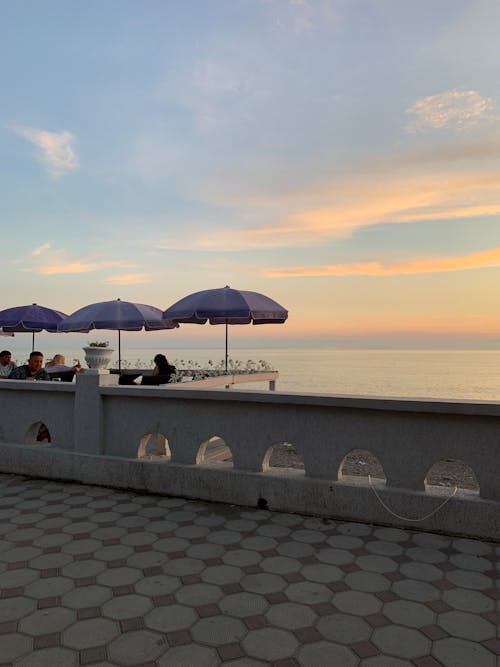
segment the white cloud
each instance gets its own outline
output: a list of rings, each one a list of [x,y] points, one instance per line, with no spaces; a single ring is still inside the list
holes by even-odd
[[[107,284],[120,285],[128,285],[143,284],[148,283],[152,281],[150,277],[145,274],[141,273],[129,273],[125,274],[110,276],[103,281]]]
[[[156,246],[164,249],[185,248],[227,252],[252,249],[320,245],[327,241],[352,236],[356,230],[373,225],[414,223],[421,221],[485,217],[500,214],[500,171],[497,167],[483,169],[472,165],[463,172],[447,169],[441,172],[430,170],[422,175],[406,175],[402,170],[395,176],[390,168],[388,174],[368,172],[360,177],[333,182],[331,186],[296,192],[281,203],[283,213],[272,205],[276,202],[258,198],[241,201],[240,206],[252,207],[260,213],[261,218],[267,218],[267,224],[257,224],[243,228],[229,228],[213,226],[198,229],[196,234],[176,230],[175,235],[160,239]]]
[[[287,267],[264,270],[264,274],[270,277],[340,276],[361,276],[384,277],[449,272],[496,267],[500,267],[500,246],[461,256],[435,257],[425,257],[410,261],[396,262],[385,264],[377,261],[324,265]]]
[[[81,256],[78,258],[71,257],[67,250],[62,248],[55,248],[49,243],[45,243],[31,251],[28,255],[18,260],[17,264],[25,266],[19,270],[29,273],[34,273],[42,275],[55,275],[87,273],[109,269],[130,269],[136,266],[134,263],[120,260],[108,260],[100,257],[88,256]]]
[[[68,171],[77,169],[79,165],[74,149],[75,136],[66,130],[58,133],[30,127],[16,127],[15,131],[41,149],[41,157],[42,161],[52,175],[58,177]]]
[[[489,119],[489,115],[494,107],[494,99],[482,97],[477,91],[471,90],[466,91],[450,90],[420,99],[407,109],[407,113],[412,116],[408,126],[409,131],[422,131],[428,129],[446,129],[450,128],[461,129],[477,125],[482,121]]]
[[[299,37],[316,29],[326,24],[335,25],[338,17],[338,6],[331,0],[263,0],[264,5],[268,6],[273,23],[273,27],[281,32],[286,32],[291,33]]]
[[[47,242],[38,247],[33,250],[31,254],[34,256],[38,256],[49,249],[50,249],[51,245],[51,244]]]

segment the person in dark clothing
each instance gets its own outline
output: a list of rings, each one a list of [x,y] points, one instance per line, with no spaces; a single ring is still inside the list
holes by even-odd
[[[155,366],[151,376],[143,376],[141,383],[143,385],[159,385],[168,383],[173,375],[176,373],[176,368],[168,362],[168,359],[162,354],[157,354],[154,358]]]
[[[9,375],[9,379],[15,379],[37,381],[37,380],[50,381],[51,377],[43,367],[43,354],[38,351],[31,351],[29,358],[28,363],[13,369]]]

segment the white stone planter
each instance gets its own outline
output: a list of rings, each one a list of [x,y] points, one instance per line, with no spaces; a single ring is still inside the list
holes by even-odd
[[[96,370],[102,370],[106,368],[111,359],[114,349],[107,347],[99,347],[87,346],[83,348],[85,355],[85,360],[89,369]]]

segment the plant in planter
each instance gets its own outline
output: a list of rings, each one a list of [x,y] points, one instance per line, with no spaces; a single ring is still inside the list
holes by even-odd
[[[95,341],[89,342],[88,346],[84,347],[85,359],[89,369],[96,370],[102,370],[106,368],[111,359],[114,350],[109,347],[109,341]]]

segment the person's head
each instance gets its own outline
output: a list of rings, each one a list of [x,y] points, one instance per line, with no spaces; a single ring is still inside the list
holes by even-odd
[[[157,366],[164,365],[168,364],[168,361],[164,354],[158,354],[154,357],[154,361]]]
[[[0,352],[0,364],[4,366],[7,366],[11,361],[11,352],[6,350],[4,350]]]
[[[61,354],[56,354],[51,361],[51,365],[64,365],[65,363],[65,356]]]
[[[28,362],[28,366],[31,372],[31,373],[35,373],[41,369],[43,365],[43,354],[38,351],[31,351]]]

